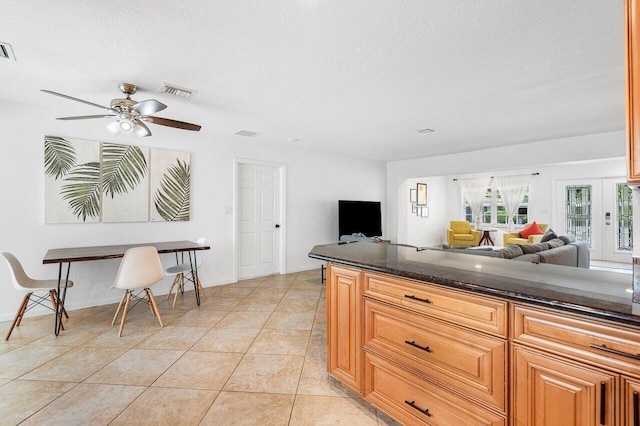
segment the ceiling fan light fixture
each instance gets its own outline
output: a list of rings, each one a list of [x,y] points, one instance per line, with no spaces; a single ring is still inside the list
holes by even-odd
[[[118,130],[122,133],[131,133],[133,130],[135,126],[134,122],[131,119],[127,118],[122,118],[118,119],[117,124]]]
[[[149,129],[144,126],[140,125],[136,125],[135,128],[134,133],[139,137],[145,137],[150,135]]]
[[[117,121],[114,120],[106,126],[106,129],[111,133],[115,134],[119,133],[119,130]]]

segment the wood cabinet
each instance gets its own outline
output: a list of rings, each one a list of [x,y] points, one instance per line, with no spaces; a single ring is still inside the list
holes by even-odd
[[[327,370],[338,380],[358,393],[362,392],[362,332],[362,270],[329,264],[326,269],[328,278],[326,295],[327,299]]]
[[[507,333],[508,301],[380,273],[364,272],[364,302],[363,344],[365,349],[364,398],[405,424],[454,425],[507,425]]]
[[[627,85],[626,89],[627,97],[626,107],[627,113],[627,140],[628,180],[631,183],[636,183],[640,184],[640,0],[625,0],[626,34],[626,81]]]
[[[603,425],[616,424],[640,426],[640,403],[638,395],[640,390],[640,333],[635,328],[572,314],[561,313],[555,310],[517,304],[513,304],[512,310],[513,370],[512,412],[517,424],[588,424]],[[551,411],[555,406],[568,418],[559,423],[551,423],[539,417]],[[575,419],[575,423],[569,422],[568,419]]]
[[[430,283],[329,263],[327,287],[327,368],[332,375],[390,416],[407,425],[539,425],[550,426],[617,425],[640,426],[640,333],[637,327],[546,307],[464,291]]]
[[[514,424],[518,426],[535,425],[554,426],[615,425],[616,403],[617,375],[611,373],[556,357],[546,355],[516,346],[513,352],[513,414]]]
[[[622,405],[621,424],[625,426],[640,426],[640,381],[627,378],[623,378],[621,395]]]

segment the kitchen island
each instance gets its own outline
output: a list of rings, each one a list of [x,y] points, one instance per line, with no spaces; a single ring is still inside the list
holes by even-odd
[[[572,424],[638,424],[640,377],[640,317],[633,314],[631,275],[485,257],[395,245],[357,242],[314,246],[308,256],[327,262],[327,367],[330,374],[357,392],[374,405],[404,424],[523,424],[567,425]]]

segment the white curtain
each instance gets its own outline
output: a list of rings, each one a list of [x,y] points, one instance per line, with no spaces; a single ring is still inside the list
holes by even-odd
[[[512,232],[514,227],[513,218],[515,216],[527,190],[530,181],[531,175],[526,175],[500,176],[494,177],[494,183],[496,188],[499,192],[502,200],[504,204],[507,215],[509,233]]]
[[[476,228],[479,230],[482,216],[482,207],[484,203],[487,189],[489,186],[491,178],[476,178],[474,179],[458,179],[457,181],[460,186],[462,194],[465,200],[470,207],[472,211],[476,216]]]

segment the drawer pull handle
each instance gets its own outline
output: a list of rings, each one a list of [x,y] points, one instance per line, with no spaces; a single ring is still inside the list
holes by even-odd
[[[615,354],[631,358],[638,360],[640,360],[640,354],[632,354],[614,349],[612,348],[608,348],[605,344],[599,345],[594,344],[590,344],[590,347],[596,349]]]
[[[601,395],[600,400],[600,423],[601,425],[605,425],[605,418],[606,396],[606,383],[601,381],[600,388]]]
[[[425,299],[419,298],[414,295],[411,295],[405,294],[405,296],[403,297],[418,301],[431,304],[431,302],[429,299]]]
[[[413,408],[428,416],[429,417],[433,416],[432,415],[427,407],[424,411],[415,405],[415,401],[411,401],[405,400],[405,403],[412,407]]]
[[[431,353],[429,346],[427,346],[423,347],[415,343],[415,341],[411,341],[405,340],[405,343],[412,346],[427,352]]]
[[[639,416],[640,412],[639,401],[639,397],[638,392],[633,391],[633,425],[636,426],[640,426],[640,420]]]

